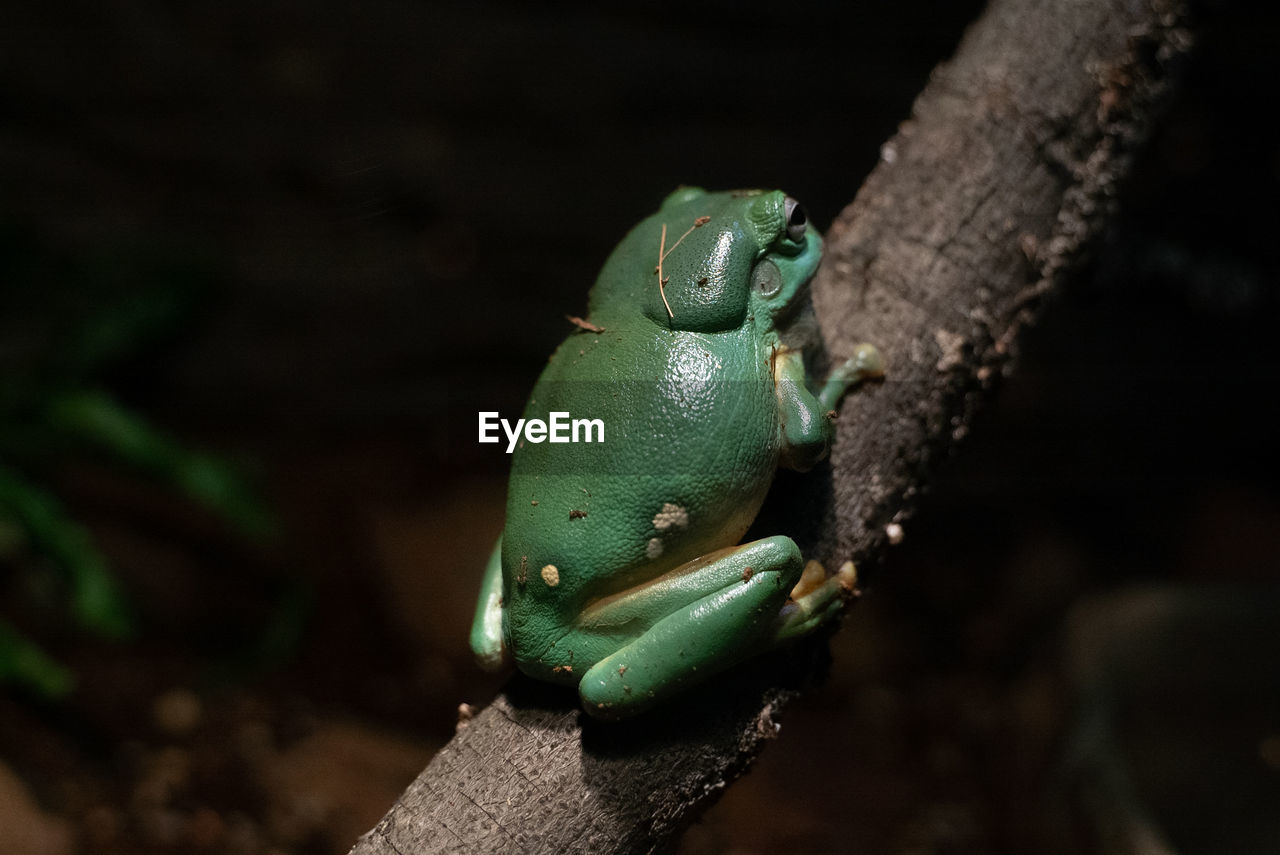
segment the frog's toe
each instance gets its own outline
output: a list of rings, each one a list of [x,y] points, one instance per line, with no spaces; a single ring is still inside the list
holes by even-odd
[[[793,638],[808,634],[827,624],[843,611],[844,601],[837,599],[813,609],[805,609],[790,603],[781,616],[782,622],[778,635],[780,639]]]
[[[867,343],[860,343],[855,349],[854,354],[849,361],[853,366],[857,374],[862,377],[880,377],[884,375],[884,360],[882,354],[874,345]]]
[[[852,561],[847,561],[829,578],[823,565],[815,560],[809,560],[806,564],[800,579],[790,593],[790,599],[801,603],[807,599],[826,600],[834,593],[852,594],[857,589],[857,571]]]
[[[847,593],[851,595],[856,595],[857,591],[857,572],[856,567],[852,561],[846,561],[838,570],[835,577],[839,585]]]
[[[811,593],[823,584],[826,579],[826,571],[824,566],[816,560],[809,560],[806,564],[799,580],[790,593],[790,599],[799,600]]]
[[[811,632],[829,621],[842,611],[845,603],[857,595],[857,574],[853,562],[847,560],[834,575],[821,579],[818,584],[807,584],[804,577],[793,591],[791,600],[781,611],[777,634],[780,639],[790,638]],[[805,577],[810,576],[811,567],[821,570],[822,566],[817,561],[810,561],[805,570]]]
[[[873,345],[866,343],[861,343],[855,347],[853,355],[842,364],[838,370],[841,379],[852,385],[866,379],[872,379],[884,376],[884,359],[879,350]]]

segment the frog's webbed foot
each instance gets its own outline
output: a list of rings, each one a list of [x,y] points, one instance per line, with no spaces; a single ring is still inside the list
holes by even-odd
[[[782,639],[792,638],[815,630],[839,613],[847,601],[857,596],[857,574],[853,561],[846,561],[834,575],[827,577],[825,569],[818,561],[810,560],[806,565],[800,580],[792,591],[790,600],[781,610],[777,627],[777,638]]]

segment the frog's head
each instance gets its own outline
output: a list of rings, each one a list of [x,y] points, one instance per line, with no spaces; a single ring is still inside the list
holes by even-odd
[[[807,285],[819,265],[823,241],[798,202],[779,191],[748,190],[713,193],[686,186],[669,195],[658,212],[635,227],[609,257],[592,292],[590,310],[593,321],[606,327],[618,318],[639,311],[663,328],[716,332],[740,328],[752,318],[756,327],[768,327],[802,300]]]

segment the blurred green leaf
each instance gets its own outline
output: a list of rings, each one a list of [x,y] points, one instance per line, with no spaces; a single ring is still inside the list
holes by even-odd
[[[87,532],[65,514],[55,498],[29,482],[16,472],[0,464],[0,518],[7,518],[23,529],[34,546],[49,556],[60,571],[66,575],[71,597],[71,611],[78,624],[109,638],[129,638],[134,632],[134,622],[128,604],[110,573],[105,559],[94,546]]]
[[[260,538],[272,533],[273,521],[270,513],[249,488],[233,466],[211,456],[187,450],[177,441],[152,427],[146,420],[122,407],[104,392],[83,391],[61,395],[51,402],[46,417],[50,427],[64,435],[108,454],[124,465],[134,467],[172,483],[189,496],[227,519],[244,535]]]
[[[16,685],[30,690],[45,699],[56,699],[66,696],[74,686],[74,679],[70,671],[53,660],[37,646],[4,621],[0,619],[0,685]]]
[[[55,496],[43,488],[43,478],[89,455],[111,460],[127,472],[145,475],[166,483],[223,518],[242,534],[259,539],[273,533],[273,517],[233,464],[189,449],[94,385],[133,378],[132,367],[148,365],[155,352],[184,332],[216,282],[216,270],[196,247],[112,246],[102,251],[70,255],[47,244],[21,224],[0,222],[0,462],[0,561],[37,553],[47,557],[45,579],[63,578],[68,611],[78,625],[105,637],[128,638],[136,632],[133,611],[89,533],[66,513]],[[0,683],[20,683],[48,698],[69,692],[72,676],[9,625],[0,622]],[[301,619],[300,604],[289,598],[268,631],[264,655],[271,657],[289,646]]]

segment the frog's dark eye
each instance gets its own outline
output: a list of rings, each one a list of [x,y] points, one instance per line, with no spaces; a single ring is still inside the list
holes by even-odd
[[[790,197],[786,197],[784,210],[788,237],[798,243],[804,240],[807,224],[807,216],[804,208],[798,201]]]
[[[780,292],[783,283],[780,269],[772,262],[766,259],[757,264],[752,273],[751,287],[766,298],[774,296]]]

